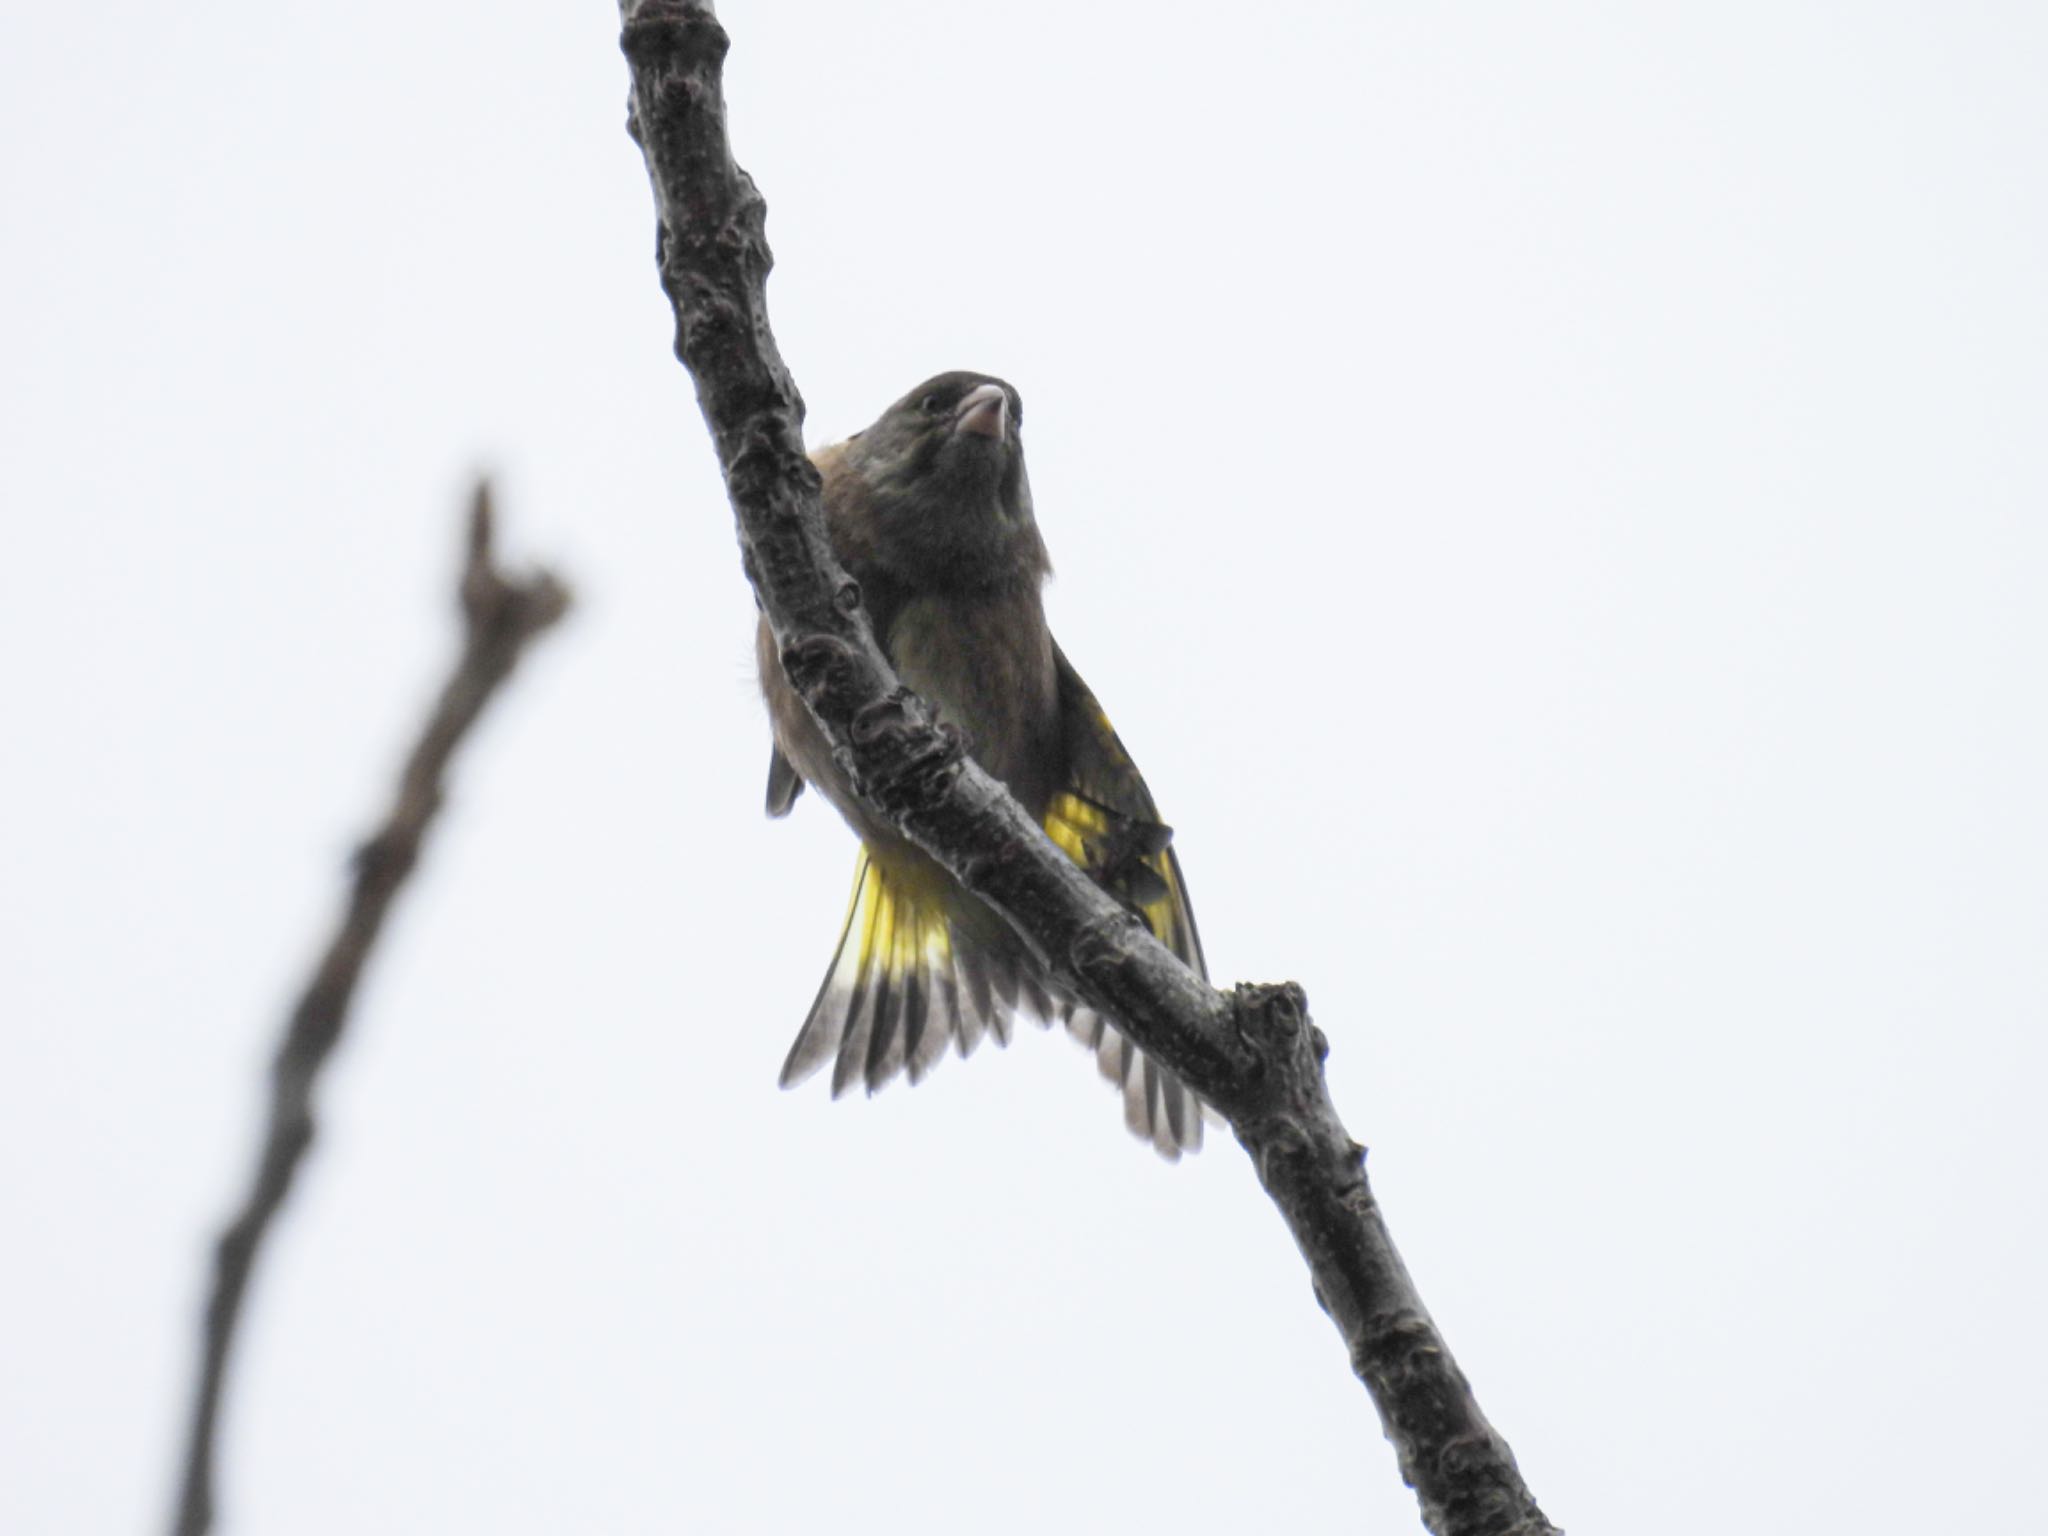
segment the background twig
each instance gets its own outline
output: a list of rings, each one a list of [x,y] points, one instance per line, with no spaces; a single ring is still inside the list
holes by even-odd
[[[417,862],[423,838],[442,802],[444,774],[456,749],[532,640],[559,620],[570,602],[566,588],[547,571],[512,580],[493,562],[493,507],[487,482],[477,485],[467,523],[467,555],[458,590],[466,630],[461,654],[405,764],[389,817],[355,855],[351,893],[339,927],[289,1018],[273,1069],[269,1120],[254,1180],[243,1206],[217,1241],[211,1294],[205,1312],[200,1377],[191,1415],[173,1531],[179,1536],[197,1536],[210,1528],[219,1412],[230,1352],[256,1254],[314,1136],[313,1094],[318,1074],[341,1037],[357,981],[401,885]]]
[[[1445,1536],[1533,1536],[1552,1531],[1425,1310],[1381,1220],[1363,1171],[1364,1148],[1349,1137],[1329,1101],[1320,1064],[1326,1049],[1297,986],[1241,986],[1227,996],[1203,984],[1063,854],[892,673],[824,533],[817,478],[803,451],[801,399],[780,357],[767,319],[765,205],[751,180],[731,159],[720,78],[729,39],[704,0],[622,0],[623,46],[632,70],[631,131],[645,153],[659,219],[657,263],[676,318],[676,352],[693,375],[739,525],[748,573],[780,646],[783,662],[872,810],[889,819],[999,910],[1059,973],[1226,1115],[1311,1266],[1317,1298],[1337,1325],[1431,1528]]]

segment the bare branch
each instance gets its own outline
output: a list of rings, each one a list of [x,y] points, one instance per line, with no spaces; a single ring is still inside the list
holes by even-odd
[[[456,749],[531,642],[561,618],[570,602],[566,588],[546,571],[512,581],[494,564],[492,503],[488,484],[477,485],[467,524],[467,554],[458,592],[466,631],[463,651],[404,767],[389,817],[355,855],[351,893],[339,927],[288,1020],[273,1068],[269,1122],[252,1186],[242,1208],[217,1241],[211,1297],[205,1310],[201,1372],[192,1412],[173,1531],[179,1536],[199,1536],[211,1527],[218,1418],[228,1360],[256,1255],[314,1137],[313,1095],[319,1073],[341,1037],[358,979],[401,885],[418,860],[423,838],[443,800],[443,778]]]
[[[657,266],[676,318],[676,351],[693,376],[737,517],[746,565],[786,666],[867,805],[940,860],[966,886],[999,910],[1052,968],[1226,1115],[1310,1264],[1317,1297],[1338,1327],[1431,1528],[1441,1536],[1541,1536],[1552,1531],[1423,1307],[1388,1235],[1364,1176],[1364,1150],[1348,1136],[1329,1101],[1320,1064],[1327,1047],[1297,986],[1240,986],[1226,996],[1199,980],[1072,863],[896,678],[876,643],[854,584],[834,559],[824,531],[818,480],[802,447],[803,403],[778,353],[766,315],[765,203],[729,151],[720,77],[728,39],[706,0],[622,0],[623,47],[632,71],[630,130],[646,155],[658,216]]]

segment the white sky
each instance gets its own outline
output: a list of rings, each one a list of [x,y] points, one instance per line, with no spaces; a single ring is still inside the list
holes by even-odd
[[[997,371],[1022,388],[1058,634],[1113,713],[1174,824],[1218,978],[1300,979],[1333,1043],[1332,1081],[1425,1295],[1552,1517],[1576,1533],[2009,1528],[2048,1421],[2040,1106],[2048,996],[2048,608],[2048,15],[2035,5],[781,5],[727,3],[737,147],[770,199],[775,323],[825,441],[940,368]],[[12,8],[0,25],[0,627],[5,858],[0,863],[0,1228],[9,1238],[0,1364],[0,1529],[21,1534],[153,1530],[168,1496],[208,1237],[243,1184],[273,1037],[449,650],[458,505],[473,466],[497,470],[511,548],[559,563],[582,605],[489,720],[357,1008],[308,1177],[261,1273],[231,1404],[223,1497],[227,1532],[1415,1529],[1413,1506],[1290,1243],[1228,1139],[1176,1169],[1131,1143],[1083,1054],[1039,1034],[864,1104],[773,1083],[836,936],[853,848],[829,810],[758,817],[768,738],[749,675],[750,601],[689,382],[673,362],[609,4],[144,5]]]

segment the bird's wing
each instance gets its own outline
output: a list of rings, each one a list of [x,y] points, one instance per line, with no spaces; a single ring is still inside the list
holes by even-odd
[[[1162,822],[1146,784],[1096,698],[1055,646],[1059,702],[1066,747],[1067,777],[1049,804],[1045,820],[1047,835],[1102,885],[1144,919],[1155,936],[1201,977],[1207,974],[1194,916],[1168,827]],[[1169,1156],[1200,1146],[1202,1116],[1198,1100],[1175,1075],[1137,1050],[1109,1023],[1084,1006],[1073,1005],[1066,1021],[1071,1032],[1095,1050],[1102,1072],[1124,1090],[1127,1122]]]
[[[772,748],[766,789],[765,806],[767,815],[772,818],[779,818],[787,815],[804,787],[804,781],[798,771],[784,754],[778,745]]]

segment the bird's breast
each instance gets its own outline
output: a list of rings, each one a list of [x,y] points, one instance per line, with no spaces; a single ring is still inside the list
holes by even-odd
[[[885,648],[903,681],[938,707],[942,717],[966,733],[973,758],[1008,787],[1033,815],[1042,815],[1057,782],[1060,765],[1056,675],[1052,642],[1036,590],[1006,593],[917,596],[904,603],[890,625]]]

